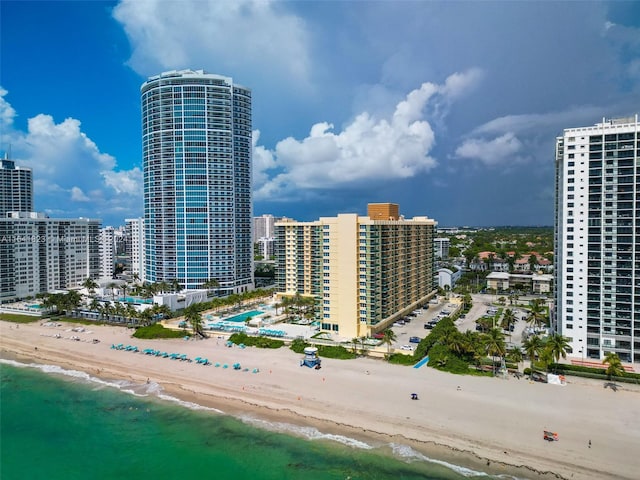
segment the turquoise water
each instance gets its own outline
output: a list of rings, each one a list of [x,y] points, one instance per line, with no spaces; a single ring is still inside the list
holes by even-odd
[[[156,385],[137,385],[105,382],[82,373],[47,366],[29,367],[7,360],[0,364],[0,436],[1,440],[0,459],[2,480],[64,480],[150,478],[156,479],[277,480],[289,479],[344,480],[463,479],[476,472],[426,461],[421,454],[400,445],[371,446],[356,440],[333,435],[325,435],[314,429],[238,419],[192,405],[177,402],[170,397],[163,396]],[[294,432],[303,437],[286,434],[281,431]]]
[[[265,312],[257,310],[253,310],[253,311],[246,312],[227,318],[223,319],[226,321],[235,322],[242,322],[246,321],[249,317],[253,317],[265,313]]]
[[[42,308],[41,305],[37,304],[33,304],[31,305],[27,305],[28,308],[36,309],[40,309]]]
[[[136,297],[119,297],[118,301],[121,302],[133,303],[140,304],[151,304],[153,303],[153,299],[147,299]]]

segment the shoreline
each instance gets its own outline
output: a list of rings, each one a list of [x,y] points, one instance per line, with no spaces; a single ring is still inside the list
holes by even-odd
[[[614,393],[584,382],[562,387],[530,383],[526,381],[460,377],[436,371],[395,366],[367,358],[348,361],[326,359],[321,372],[299,367],[299,356],[290,351],[227,348],[214,338],[198,341],[132,339],[126,327],[92,326],[93,332],[73,334],[88,338],[84,342],[68,340],[69,323],[53,329],[36,324],[22,324],[19,329],[0,321],[1,355],[82,371],[99,378],[125,380],[143,384],[150,378],[161,386],[164,393],[184,401],[216,409],[240,419],[256,418],[262,421],[314,428],[325,434],[339,435],[381,447],[400,444],[435,460],[494,475],[508,475],[520,478],[633,478],[640,464],[634,454],[640,446],[640,389],[627,389]],[[582,440],[582,452],[575,454],[582,430],[590,417],[578,418],[560,430],[560,441],[552,444],[541,439],[543,426],[531,425],[538,408],[532,408],[531,396],[547,401],[541,408],[549,408],[549,395],[566,398],[557,408],[568,416],[576,406],[581,411],[596,411],[604,406],[608,406],[607,424],[615,417],[626,429],[609,428],[608,433],[598,421],[586,431],[590,439],[597,439],[597,448],[587,450]],[[202,350],[215,360],[232,362],[235,358],[250,367],[252,361],[260,373],[242,372],[179,362],[111,349],[111,343],[137,344],[141,349],[161,345],[163,350],[187,351],[192,359]],[[421,402],[411,402],[405,393],[413,389],[420,391]],[[478,407],[477,425],[469,411]],[[598,399],[591,406],[588,401],[589,394]],[[101,343],[91,344],[89,338],[99,338]],[[426,377],[429,388],[418,384]],[[464,384],[462,391],[456,391],[456,383]],[[51,335],[55,331],[62,339]]]

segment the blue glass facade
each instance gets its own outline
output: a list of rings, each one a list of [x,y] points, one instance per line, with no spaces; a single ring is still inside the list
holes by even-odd
[[[252,224],[251,191],[251,91],[234,84],[231,78],[198,71],[185,70],[178,72],[168,72],[151,78],[143,84],[141,91],[142,98],[146,272],[146,279],[151,282],[171,281],[175,279],[185,288],[200,288],[205,281],[213,279],[219,281],[221,292],[240,292],[252,288],[253,280],[251,228]]]

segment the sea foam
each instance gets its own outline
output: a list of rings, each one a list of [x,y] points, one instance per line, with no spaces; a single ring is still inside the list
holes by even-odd
[[[364,442],[348,437],[340,435],[324,433],[313,427],[305,427],[293,424],[282,422],[273,422],[248,416],[241,416],[240,419],[244,422],[253,426],[266,430],[281,433],[286,433],[301,437],[310,440],[327,440],[334,441],[352,447],[362,449],[373,449],[374,447]]]
[[[105,380],[82,371],[67,369],[54,365],[31,363],[23,363],[13,360],[0,358],[0,364],[5,364],[20,368],[34,368],[45,373],[61,375],[96,385],[98,387],[114,388],[131,395],[139,397],[154,396],[164,401],[170,402],[191,410],[208,411],[220,414],[225,414],[221,410],[182,400],[178,398],[164,393],[161,385],[155,382],[150,382],[142,384],[124,380]],[[313,427],[308,427],[282,422],[273,422],[249,416],[240,416],[239,419],[245,423],[260,429],[298,436],[310,440],[326,440],[336,442],[356,449],[370,450],[377,447],[362,441],[342,435],[325,433]],[[431,458],[403,444],[392,443],[388,445],[395,457],[407,462],[416,461],[423,461],[438,464],[466,477],[503,478],[517,480],[515,477],[500,475],[495,476],[440,460]]]

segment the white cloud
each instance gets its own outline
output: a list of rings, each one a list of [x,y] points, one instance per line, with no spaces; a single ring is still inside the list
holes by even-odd
[[[71,200],[78,202],[90,202],[91,200],[79,187],[75,186],[71,188]]]
[[[458,158],[476,159],[488,166],[494,166],[507,163],[512,163],[519,159],[517,155],[522,149],[522,143],[511,131],[499,137],[490,140],[480,139],[469,139],[464,141],[463,144],[456,149],[455,154]]]
[[[98,147],[82,130],[80,121],[70,117],[57,124],[51,115],[41,114],[27,120],[27,132],[16,130],[12,122],[15,112],[9,103],[2,99],[0,103],[0,115],[5,123],[2,132],[2,144],[11,143],[12,157],[17,165],[32,168],[34,180],[34,206],[37,211],[55,212],[56,216],[79,216],[108,217],[117,211],[132,216],[141,214],[142,174],[139,168],[128,170],[118,170],[115,157],[100,151]],[[7,93],[0,88],[3,97]]]
[[[444,85],[424,83],[396,105],[394,112],[386,118],[377,118],[367,112],[362,112],[340,131],[335,133],[333,124],[322,122],[314,124],[306,138],[299,140],[290,137],[278,142],[273,152],[261,147],[254,148],[254,183],[256,200],[291,194],[296,190],[305,189],[336,188],[346,185],[368,182],[372,185],[394,179],[407,178],[434,168],[438,162],[429,155],[435,144],[435,134],[429,122],[423,118],[426,107],[433,104],[446,105],[449,101],[474,85],[479,79],[478,71],[473,70],[447,78]]]
[[[141,75],[157,74],[160,70],[190,68],[215,68],[217,72],[229,71],[244,78],[248,76],[247,68],[265,72],[270,76],[282,78],[291,77],[296,84],[305,83],[309,80],[310,57],[308,50],[308,37],[303,19],[285,10],[285,4],[268,0],[207,1],[197,0],[167,1],[163,0],[123,0],[114,8],[113,15],[123,26],[132,46],[133,52],[128,64]]]
[[[562,111],[539,114],[526,114],[508,115],[496,118],[474,129],[472,134],[487,134],[504,133],[508,131],[518,133],[545,130],[555,131],[557,134],[561,133],[562,129],[583,124],[588,125],[601,118],[606,109],[602,107],[585,105],[580,107],[571,107]]]
[[[13,120],[16,114],[15,110],[12,107],[4,98],[8,92],[4,89],[0,87],[0,125],[3,131],[13,123]]]

